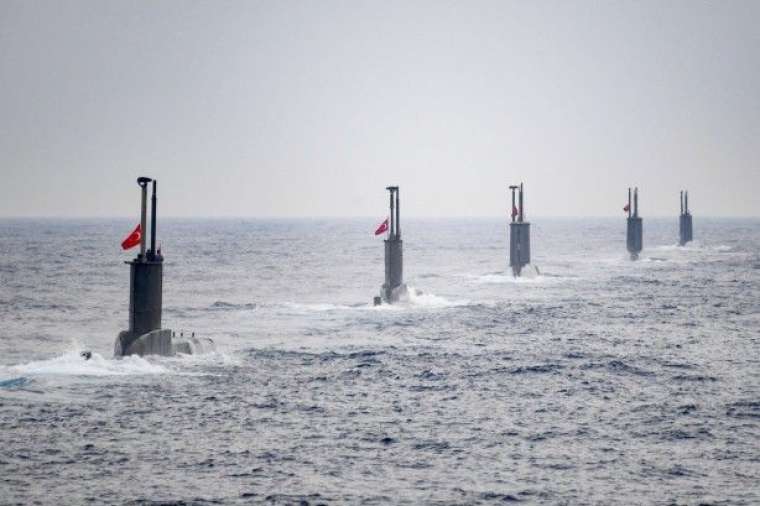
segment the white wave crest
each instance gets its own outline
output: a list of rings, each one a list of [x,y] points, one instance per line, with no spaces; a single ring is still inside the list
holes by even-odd
[[[410,305],[431,308],[441,308],[465,306],[471,303],[466,300],[451,300],[444,297],[433,294],[420,291],[409,285],[408,289],[407,300],[400,302],[408,302]]]
[[[558,282],[566,278],[562,276],[554,275],[544,275],[540,273],[536,267],[532,265],[528,265],[523,271],[521,276],[517,277],[507,272],[499,273],[501,272],[479,275],[466,275],[477,284],[518,284],[535,283]]]
[[[90,359],[86,360],[81,356],[79,351],[70,351],[50,359],[35,361],[3,368],[3,376],[8,374],[18,376],[64,375],[69,376],[115,376],[163,374],[169,372],[165,367],[136,356],[131,356],[120,359],[107,359],[97,353],[93,353]]]
[[[283,303],[283,305],[290,310],[298,312],[324,312],[340,310],[345,310],[356,309],[355,307],[343,305],[327,303],[313,303],[309,304],[290,302]]]

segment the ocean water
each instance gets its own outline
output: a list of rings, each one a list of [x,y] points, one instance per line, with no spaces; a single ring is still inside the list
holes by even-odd
[[[533,256],[540,273],[516,280],[506,272],[506,220],[404,220],[405,281],[420,292],[398,306],[371,306],[383,279],[382,240],[372,236],[375,220],[163,220],[158,231],[165,257],[164,326],[213,338],[217,351],[193,357],[112,359],[113,341],[128,319],[128,254],[118,245],[134,224],[127,220],[0,220],[0,504],[656,504],[760,504],[760,220],[706,220],[695,215],[695,243],[677,248],[677,219],[645,219],[645,250],[640,261],[630,262],[625,251],[624,219],[538,220],[532,224]],[[89,362],[78,357],[85,348],[94,352]]]

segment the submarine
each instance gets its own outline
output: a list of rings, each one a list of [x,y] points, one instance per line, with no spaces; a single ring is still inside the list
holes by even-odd
[[[643,248],[643,221],[638,212],[638,188],[634,188],[633,193],[633,201],[631,197],[631,188],[628,188],[628,202],[623,211],[628,212],[626,226],[626,244],[631,260],[637,260]]]
[[[524,193],[523,182],[519,186],[515,185],[508,186],[511,191],[512,210],[511,211],[511,222],[509,225],[509,263],[514,277],[521,277],[522,269],[531,263],[530,232],[530,223],[525,220],[524,207]],[[516,192],[518,196],[518,204],[516,204]]]
[[[681,211],[679,218],[679,246],[684,246],[689,242],[693,241],[693,223],[692,216],[689,210],[688,197],[688,191],[681,191],[680,197]]]
[[[403,281],[403,242],[401,238],[400,219],[400,202],[398,186],[388,186],[390,210],[388,229],[388,235],[384,242],[384,253],[385,275],[384,282],[381,288],[381,295],[374,298],[374,305],[379,305],[384,302],[390,304],[397,302],[408,296],[408,287]]]
[[[195,332],[186,338],[182,332],[179,339],[171,329],[162,327],[162,291],[164,259],[160,249],[156,249],[157,213],[157,181],[148,177],[140,177],[136,180],[141,191],[141,219],[139,227],[139,252],[135,259],[125,262],[130,268],[129,307],[129,328],[118,333],[114,346],[114,356],[118,358],[131,355],[144,356],[148,355],[171,356],[179,354],[194,354],[213,350],[213,341],[208,338],[195,337]],[[151,216],[151,237],[150,248],[146,250],[147,208],[147,186],[152,183]]]

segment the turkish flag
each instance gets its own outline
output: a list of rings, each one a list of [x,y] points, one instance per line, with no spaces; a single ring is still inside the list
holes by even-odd
[[[513,219],[519,214],[518,210],[515,205],[512,209],[512,213],[511,215]]]
[[[386,218],[377,228],[375,232],[376,236],[381,234],[387,231],[389,227],[389,218]]]
[[[630,205],[628,204],[626,204],[623,209],[624,212],[628,212],[630,209]]]
[[[136,246],[140,244],[142,236],[141,224],[138,224],[134,230],[125,238],[121,244],[122,250],[127,250]]]

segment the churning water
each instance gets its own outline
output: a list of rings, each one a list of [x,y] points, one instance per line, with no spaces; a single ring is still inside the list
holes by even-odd
[[[540,220],[533,223],[534,260],[541,274],[515,281],[506,271],[504,220],[405,220],[405,280],[422,293],[397,306],[372,307],[383,277],[382,241],[373,237],[374,220],[319,221],[164,220],[159,231],[165,257],[164,326],[213,338],[218,351],[197,357],[112,359],[113,341],[128,319],[128,268],[118,243],[134,224],[128,221],[3,220],[0,225],[0,501],[4,504],[292,504],[483,504],[513,502],[532,504],[760,504],[760,225],[759,221],[695,219],[695,244],[676,248],[677,220],[645,219],[645,252],[637,263],[626,259],[623,220]],[[84,362],[77,353],[92,349],[94,358]]]

